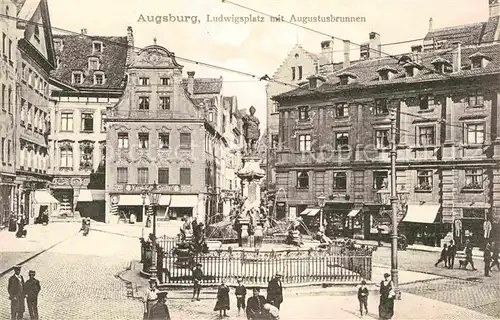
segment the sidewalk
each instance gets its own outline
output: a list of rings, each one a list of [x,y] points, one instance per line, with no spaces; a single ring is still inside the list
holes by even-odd
[[[80,223],[50,223],[46,226],[40,225],[28,225],[24,228],[27,230],[27,238],[16,238],[15,233],[4,230],[0,231],[0,277],[11,271],[12,267],[18,264],[22,264],[28,261],[51,248],[55,245],[78,233],[80,227]]]

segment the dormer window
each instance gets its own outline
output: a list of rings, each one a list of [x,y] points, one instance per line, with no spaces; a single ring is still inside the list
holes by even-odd
[[[407,77],[413,77],[417,75],[422,68],[423,67],[419,64],[412,62],[407,62],[404,66],[406,73]]]
[[[93,49],[93,53],[102,53],[103,49],[103,45],[102,42],[98,41],[93,41],[92,43]]]
[[[354,74],[349,72],[343,72],[337,75],[340,81],[340,85],[347,85],[353,83],[357,78],[358,77]]]
[[[83,73],[80,71],[73,71],[72,76],[72,84],[82,84],[83,82]]]
[[[39,26],[37,25],[35,25],[34,32],[34,37],[39,43],[40,41],[40,33]]]
[[[395,69],[387,66],[385,66],[376,70],[376,71],[379,75],[379,80],[390,80],[399,72]]]
[[[408,63],[413,61],[412,60],[410,56],[406,55],[402,55],[399,59],[397,64],[404,65]]]
[[[55,39],[53,40],[54,44],[55,50],[59,50],[58,51],[62,50],[63,46],[63,42],[62,39]]]
[[[99,59],[94,57],[90,57],[92,58],[89,58],[88,65],[89,70],[98,70],[100,67],[99,63]]]
[[[322,81],[321,82],[321,83],[326,81],[327,80],[323,77],[318,75],[314,75],[307,78],[307,79],[309,83],[309,88],[313,89],[318,87],[318,80]]]
[[[434,67],[437,72],[441,73],[445,73],[452,72],[452,66],[451,62],[441,57],[437,57],[439,58],[434,59],[431,63]]]
[[[487,56],[481,53],[482,52],[478,52],[474,54],[468,57],[471,61],[471,69],[478,69],[485,68],[491,59]]]
[[[95,72],[94,75],[94,84],[99,85],[103,85],[105,82],[105,76],[103,72]]]

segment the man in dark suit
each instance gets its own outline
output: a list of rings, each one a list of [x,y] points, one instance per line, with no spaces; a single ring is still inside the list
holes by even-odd
[[[486,277],[490,277],[489,271],[490,273],[491,254],[491,247],[490,243],[487,243],[485,247],[483,256],[484,262],[484,276]]]
[[[278,273],[277,273],[275,277],[269,281],[267,291],[267,301],[272,304],[280,310],[280,306],[283,301],[283,291],[281,279],[282,274]]]
[[[31,270],[29,272],[29,279],[25,282],[24,290],[26,297],[28,309],[30,316],[30,320],[39,320],[38,311],[38,295],[41,289],[40,282],[35,277],[35,271]]]
[[[457,249],[456,245],[453,240],[450,240],[450,241],[447,254],[448,254],[448,258],[447,256],[448,262],[448,267],[449,269],[453,269],[454,265],[454,260],[456,255]]]
[[[23,320],[23,314],[25,310],[24,301],[24,283],[25,285],[24,279],[20,273],[21,269],[21,266],[14,266],[14,274],[9,278],[8,287],[9,298],[11,301],[11,320]]]
[[[166,300],[167,292],[165,291],[161,291],[157,293],[158,299],[158,301],[151,308],[148,314],[148,320],[168,320],[172,319],[170,317],[169,310],[166,304]]]
[[[266,300],[264,296],[260,295],[260,288],[254,288],[252,297],[248,298],[246,308],[246,314],[248,320],[261,320],[268,319],[268,315],[264,308],[265,303],[266,305]]]

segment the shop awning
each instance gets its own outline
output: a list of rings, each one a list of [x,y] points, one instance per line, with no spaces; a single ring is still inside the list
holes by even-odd
[[[316,215],[320,210],[321,209],[314,208],[313,209],[309,209],[311,210],[307,213],[307,216],[313,217],[311,216],[316,216]]]
[[[159,206],[167,206],[172,204],[170,202],[172,197],[171,195],[161,195],[160,199],[159,200]]]
[[[105,190],[80,190],[80,192],[78,198],[78,202],[84,202],[101,201],[105,200]]]
[[[355,210],[351,210],[347,216],[352,218],[357,216],[361,210],[362,209],[353,209]]]
[[[310,208],[306,208],[306,209],[302,211],[299,215],[302,216],[302,215],[306,215],[312,210]]]
[[[128,194],[124,195],[123,194],[119,196],[119,199],[118,206],[142,206],[143,204],[143,200],[141,196],[142,195],[132,195]],[[145,204],[147,205],[149,204],[149,200],[146,196],[146,199]]]
[[[435,220],[441,205],[408,205],[408,209],[406,214],[402,221],[404,222],[423,223],[432,224]]]
[[[197,206],[198,202],[198,196],[196,195],[172,195],[172,201],[170,205],[170,207],[193,207]],[[168,204],[169,203],[165,204],[168,205]]]
[[[34,199],[36,203],[41,204],[50,204],[59,203],[59,201],[52,196],[48,191],[44,190],[36,190],[34,194]]]

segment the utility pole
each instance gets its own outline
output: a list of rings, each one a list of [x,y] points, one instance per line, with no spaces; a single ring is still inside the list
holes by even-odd
[[[399,289],[398,274],[398,201],[396,185],[397,180],[396,177],[396,159],[397,155],[396,140],[396,108],[391,108],[390,120],[391,122],[391,149],[390,153],[391,167],[391,190],[390,197],[391,195],[392,219],[391,265],[391,276],[397,301],[401,299],[401,293]]]

